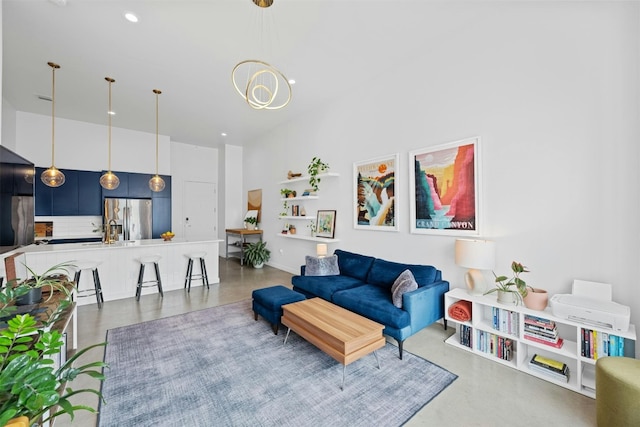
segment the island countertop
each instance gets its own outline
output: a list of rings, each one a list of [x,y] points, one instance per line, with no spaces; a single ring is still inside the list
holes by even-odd
[[[163,288],[166,292],[184,288],[189,253],[204,252],[209,284],[219,283],[219,245],[222,240],[216,239],[188,240],[175,238],[170,241],[159,239],[153,239],[117,242],[113,244],[97,242],[31,245],[20,249],[24,254],[26,266],[36,272],[41,273],[53,266],[64,263],[72,264],[76,261],[92,260],[99,262],[98,271],[105,302],[125,298],[134,297],[140,268],[139,257],[151,255],[160,256],[159,267]],[[82,273],[78,289],[90,289],[94,287],[92,274],[88,271]],[[97,303],[95,297],[77,298],[77,305]],[[157,293],[156,288],[144,288],[143,295]],[[145,281],[151,278],[153,268],[146,268],[145,273]],[[202,280],[193,280],[191,287],[203,286]]]
[[[19,249],[20,252],[28,253],[47,252],[84,251],[98,249],[114,249],[158,246],[177,245],[188,245],[204,243],[219,243],[225,241],[220,239],[185,240],[185,239],[175,238],[169,241],[161,239],[146,239],[140,240],[118,241],[111,244],[100,242],[69,243],[53,244],[33,244]]]

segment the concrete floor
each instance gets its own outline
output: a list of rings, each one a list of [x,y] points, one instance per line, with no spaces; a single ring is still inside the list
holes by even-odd
[[[441,324],[435,324],[410,337],[405,343],[405,350],[424,358],[458,375],[458,379],[417,413],[406,425],[411,426],[488,426],[596,426],[595,400],[446,344],[444,340],[454,332],[450,327],[446,332]],[[196,285],[189,294],[182,290],[166,292],[163,299],[158,294],[144,295],[138,303],[134,298],[108,302],[99,310],[95,304],[78,307],[78,330],[79,348],[104,341],[107,330],[113,328],[249,299],[253,290],[276,284],[290,285],[290,273],[268,267],[258,270],[240,265],[238,260],[220,258],[220,284],[211,285],[210,291]],[[87,427],[96,425],[96,416],[85,411],[77,412],[73,423],[66,415],[55,420],[56,427],[73,425]],[[98,382],[88,379],[77,379],[72,385],[74,389],[99,386]],[[85,360],[101,360],[104,353],[95,349]],[[96,406],[96,399],[83,397],[81,403]]]

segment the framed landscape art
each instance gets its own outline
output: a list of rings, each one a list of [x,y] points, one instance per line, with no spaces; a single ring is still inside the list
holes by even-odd
[[[398,231],[398,181],[399,153],[373,159],[354,163],[354,197],[353,201],[354,211],[353,215],[354,221],[354,228],[366,230],[391,231]]]
[[[480,172],[479,151],[480,137],[467,139],[409,152],[410,174],[410,205],[411,233],[424,234],[441,234],[459,236],[471,236],[480,234],[479,224]]]
[[[330,238],[333,239],[335,235],[336,210],[317,210],[316,233],[316,237]]]

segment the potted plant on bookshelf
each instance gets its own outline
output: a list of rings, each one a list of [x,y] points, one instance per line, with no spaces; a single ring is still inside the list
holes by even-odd
[[[309,174],[309,185],[311,185],[313,189],[316,193],[319,189],[319,183],[321,182],[321,178],[318,177],[319,174],[327,172],[329,169],[329,164],[325,163],[318,157],[313,157],[313,158],[307,169]]]
[[[267,243],[264,241],[259,241],[252,243],[248,244],[247,248],[245,249],[244,254],[246,262],[250,263],[253,267],[258,269],[263,267],[265,262],[267,262],[270,258],[270,250],[266,248]]]
[[[105,375],[99,370],[108,366],[102,361],[90,362],[78,367],[74,366],[75,362],[89,351],[106,343],[96,344],[78,351],[70,359],[62,358],[61,354],[65,341],[65,335],[52,327],[71,307],[70,293],[66,293],[53,311],[41,314],[37,318],[30,314],[16,314],[15,300],[29,291],[29,286],[14,279],[7,284],[0,292],[0,317],[8,318],[5,329],[0,332],[0,425],[5,425],[12,421],[22,421],[29,425],[44,424],[63,414],[68,414],[72,421],[76,410],[84,410],[95,413],[95,409],[88,405],[71,403],[69,398],[77,394],[92,393],[103,399],[100,391],[93,389],[84,389],[74,390],[68,385],[80,375],[87,375],[102,381]],[[55,285],[50,277],[44,287],[49,286],[52,294],[55,288],[59,291],[71,285],[61,278]],[[54,357],[59,361],[59,365],[55,365]]]
[[[496,287],[484,293],[486,295],[492,293],[497,292],[497,301],[504,304],[518,304],[523,302],[523,298],[527,296],[527,286],[525,281],[519,277],[520,274],[529,272],[529,270],[519,262],[513,261],[511,265],[511,269],[513,273],[513,277],[509,278],[506,276],[497,276],[494,272]]]

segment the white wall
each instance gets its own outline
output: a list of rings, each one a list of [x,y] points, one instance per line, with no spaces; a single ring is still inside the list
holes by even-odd
[[[17,113],[14,107],[4,99],[2,99],[2,110],[0,110],[2,127],[1,132],[0,144],[16,152],[16,115]]]
[[[340,173],[339,184],[321,185],[319,208],[337,209],[337,236],[342,241],[332,246],[403,262],[434,264],[454,287],[463,287],[464,270],[453,263],[454,237],[409,234],[408,151],[478,135],[482,137],[483,224],[482,237],[497,241],[496,274],[508,274],[511,261],[521,261],[532,270],[522,278],[553,293],[569,292],[573,278],[612,283],[615,300],[632,306],[632,323],[640,323],[640,302],[636,272],[640,257],[638,217],[640,213],[639,169],[640,153],[639,105],[639,4],[635,2],[479,2],[459,10],[463,28],[447,37],[426,43],[417,27],[412,38],[392,42],[415,44],[415,54],[402,62],[389,65],[382,56],[376,80],[352,82],[354,90],[327,108],[318,109],[244,147],[244,190],[263,187],[263,228],[272,253],[271,264],[295,272],[304,261],[304,255],[315,253],[315,243],[275,237],[281,228],[277,216],[281,209],[278,181],[284,180],[289,169],[302,173],[313,156],[319,156],[331,165],[331,171]],[[399,152],[401,156],[399,219],[400,233],[354,230],[352,224],[353,162]]]
[[[218,183],[218,150],[209,148],[171,141],[171,148],[172,194],[172,229],[175,233],[179,233],[183,228],[184,224],[183,205],[183,196],[184,182],[191,181],[210,183]],[[217,236],[223,236],[220,232]]]
[[[243,226],[243,221],[247,206],[247,190],[243,190],[243,173],[242,168],[238,165],[242,165],[243,151],[242,147],[226,144],[224,148],[224,161],[225,165],[224,174],[224,183],[225,191],[224,195],[225,201],[225,209],[224,228],[239,228]],[[257,187],[253,187],[249,189],[262,188],[262,182]]]
[[[55,166],[61,168],[99,171],[108,169],[108,125],[100,125],[65,119],[55,118]],[[144,173],[155,173],[155,132],[149,133],[119,128],[112,126],[111,149],[111,170]],[[47,167],[51,166],[51,117],[18,111],[16,115],[16,125],[17,153],[34,162],[36,166]],[[170,140],[169,136],[159,135],[159,174],[170,174],[171,169],[169,144]]]

